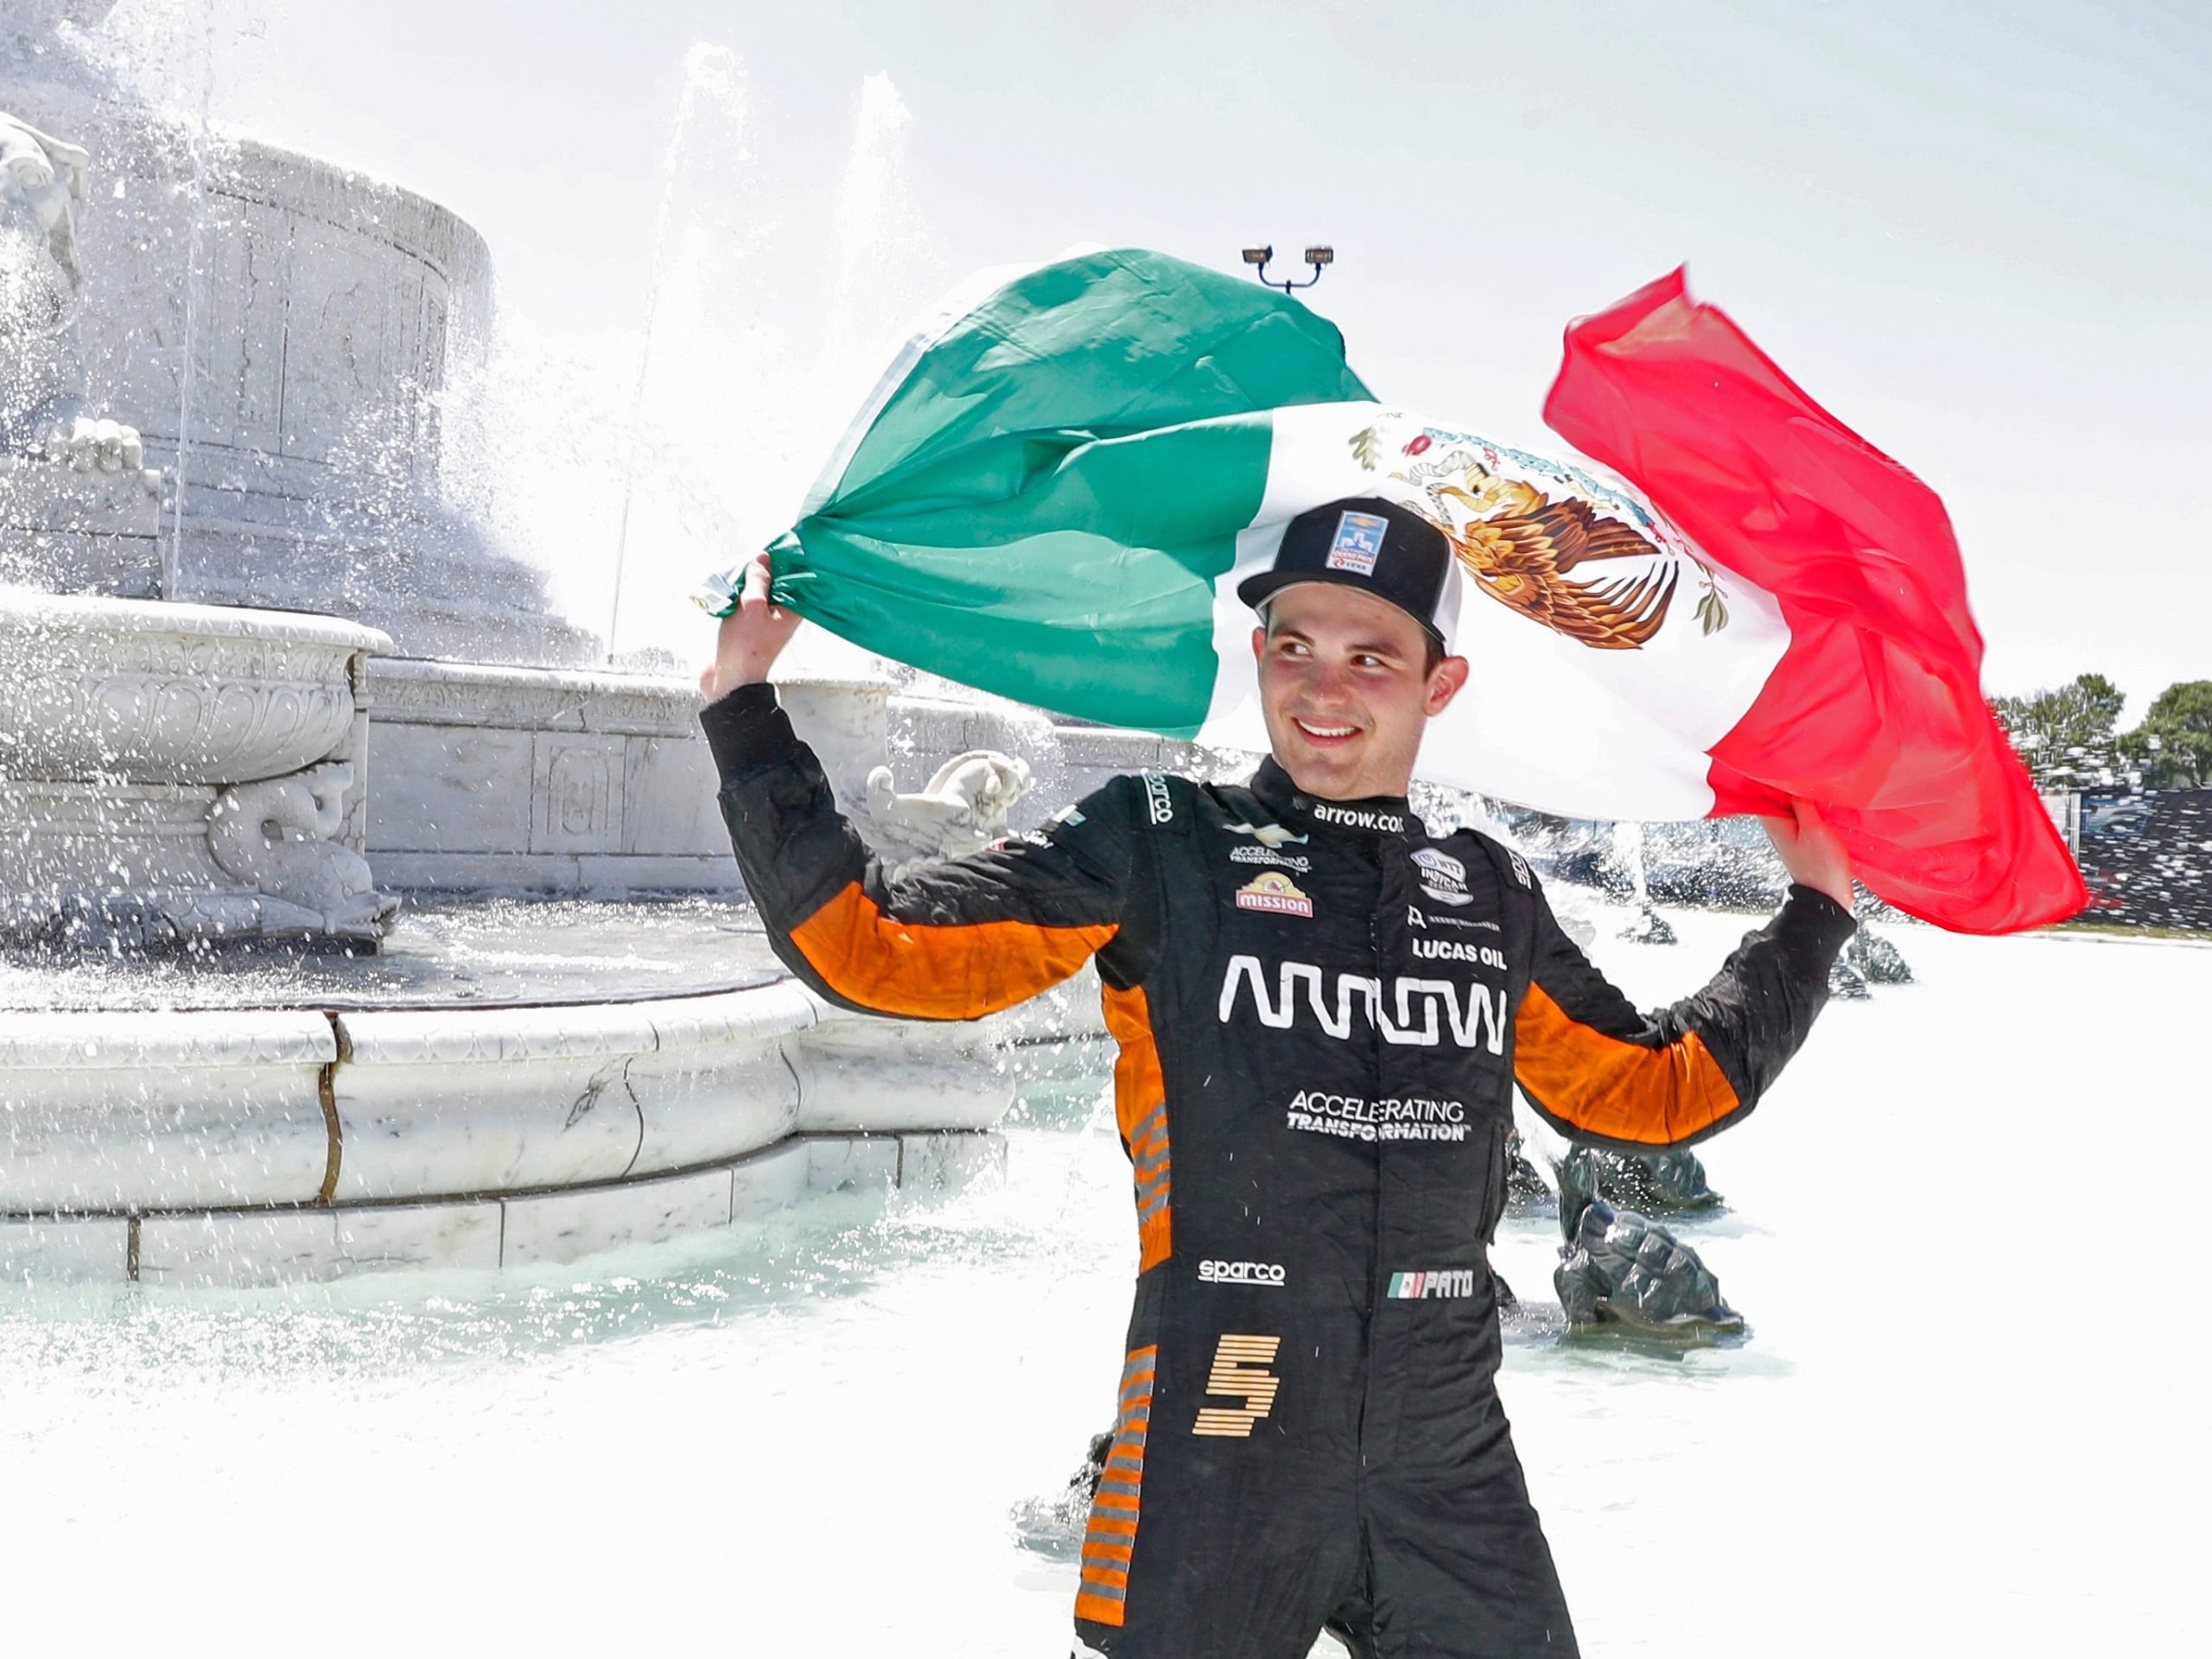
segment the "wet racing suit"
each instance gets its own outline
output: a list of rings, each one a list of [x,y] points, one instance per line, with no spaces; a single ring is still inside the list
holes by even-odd
[[[1801,1042],[1826,997],[1827,969],[1853,923],[1830,898],[1800,887],[1701,993],[1649,1016],[1635,1011],[1562,931],[1519,856],[1471,830],[1433,840],[1401,798],[1341,803],[1306,798],[1272,760],[1246,789],[1154,774],[1116,779],[1042,830],[895,884],[885,882],[766,687],[744,687],[704,711],[738,861],[780,957],[801,979],[836,1003],[905,1017],[966,1020],[1015,1004],[1096,960],[1114,1037],[1117,1122],[1133,1166],[1140,1262],[1110,1454],[1086,1529],[1075,1615],[1080,1644],[1117,1659],[1301,1659],[1325,1624],[1363,1655],[1496,1656],[1574,1652],[1570,1620],[1494,1388],[1501,1342],[1485,1250],[1502,1207],[1514,1080],[1544,1116],[1582,1141],[1640,1150],[1698,1141],[1743,1116]]]

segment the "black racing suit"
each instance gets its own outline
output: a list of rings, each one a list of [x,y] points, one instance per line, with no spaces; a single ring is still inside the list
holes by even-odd
[[[1041,831],[895,884],[885,882],[766,687],[747,687],[704,711],[738,861],[780,957],[804,982],[838,1004],[906,1017],[969,1019],[1017,1003],[1096,958],[1114,1037],[1117,1121],[1134,1168],[1140,1262],[1112,1450],[1086,1531],[1076,1615],[1081,1641],[1116,1659],[1301,1659],[1325,1623],[1376,1656],[1573,1654],[1572,1626],[1494,1388],[1501,1344],[1485,1250],[1502,1207],[1514,1081],[1547,1118],[1580,1140],[1638,1150],[1695,1141],[1741,1117],[1806,1036],[1852,919],[1829,898],[1800,887],[1699,995],[1649,1016],[1636,1011],[1564,934],[1518,855],[1471,830],[1431,839],[1402,799],[1327,802],[1304,797],[1272,760],[1245,789],[1150,774],[1116,779]]]

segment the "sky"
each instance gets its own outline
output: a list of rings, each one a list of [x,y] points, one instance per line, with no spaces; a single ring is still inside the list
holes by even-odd
[[[504,325],[664,392],[654,429],[694,473],[760,439],[763,404],[837,397],[909,310],[973,268],[1046,257],[1076,242],[1144,245],[1233,269],[1243,245],[1332,243],[1338,261],[1309,300],[1344,329],[1352,365],[1382,398],[1554,451],[1537,416],[1565,325],[1677,265],[1821,401],[1942,493],[1961,532],[1993,691],[2018,692],[2098,670],[2130,692],[2130,721],[2171,680],[2212,677],[2202,496],[2212,467],[2212,10],[2193,0],[1825,4],[1821,0],[1217,4],[990,0],[627,0],[621,7],[532,0],[124,0],[111,25],[143,29],[222,124],[367,170],[446,203],[490,241]],[[731,471],[739,539],[789,520],[793,484]],[[713,70],[717,100],[671,149],[688,58]],[[654,353],[639,372],[647,295],[658,296]],[[619,398],[571,424],[622,422]]]

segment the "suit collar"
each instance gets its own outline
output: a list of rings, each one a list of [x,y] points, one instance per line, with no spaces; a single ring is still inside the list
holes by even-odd
[[[1276,813],[1330,830],[1376,837],[1421,834],[1421,824],[1403,797],[1376,797],[1348,801],[1323,800],[1300,791],[1286,772],[1272,756],[1263,760],[1250,785],[1255,795]]]

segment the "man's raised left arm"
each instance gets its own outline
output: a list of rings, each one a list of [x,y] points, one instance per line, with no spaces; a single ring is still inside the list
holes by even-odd
[[[1561,1132],[1580,1141],[1635,1152],[1689,1144],[1717,1133],[1746,1115],[1803,1042],[1827,996],[1829,968],[1853,931],[1848,863],[1832,832],[1805,808],[1795,822],[1769,825],[1794,882],[1781,912],[1762,929],[1748,934],[1704,989],[1665,1008],[1641,1013],[1596,969],[1560,926],[1539,893],[1534,970],[1516,1023],[1516,1079],[1536,1110]]]

